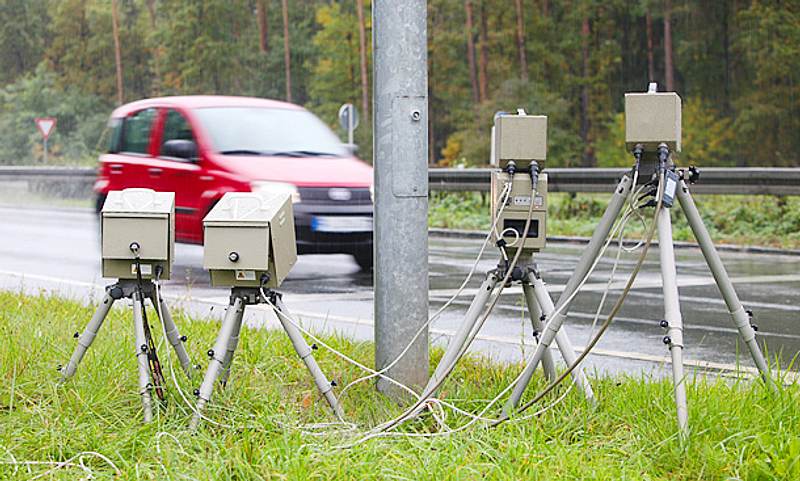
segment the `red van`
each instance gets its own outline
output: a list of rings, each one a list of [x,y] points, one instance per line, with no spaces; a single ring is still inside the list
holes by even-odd
[[[183,96],[141,100],[116,108],[109,122],[110,138],[108,151],[100,157],[100,169],[94,187],[99,211],[109,191],[133,187],[143,187],[176,193],[176,240],[188,243],[203,243],[202,220],[215,203],[228,191],[283,191],[292,193],[298,253],[350,253],[364,270],[373,266],[372,244],[373,240],[372,168],[355,157],[328,127],[312,113],[297,105],[258,98],[218,96]]]

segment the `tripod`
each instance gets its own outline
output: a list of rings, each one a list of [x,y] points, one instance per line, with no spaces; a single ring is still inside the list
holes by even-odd
[[[296,326],[287,320],[289,314],[281,298],[280,294],[272,290],[253,287],[234,287],[231,291],[230,302],[213,348],[208,351],[210,362],[201,387],[194,392],[198,399],[195,412],[190,424],[190,429],[195,430],[203,417],[202,413],[210,399],[215,384],[218,379],[224,388],[230,374],[231,365],[238,343],[246,306],[268,303],[272,306],[284,330],[290,339],[297,354],[304,362],[314,379],[316,385],[338,418],[343,418],[343,412],[333,392],[334,382],[330,382],[320,369],[312,354],[317,345],[309,346]]]
[[[700,176],[695,169],[676,173],[673,165],[669,170],[665,167],[669,152],[665,152],[662,161],[662,169],[672,174],[666,182],[674,182],[674,191],[725,302],[734,324],[745,343],[765,383],[772,386],[768,365],[756,340],[755,327],[751,324],[752,312],[744,309],[707,230],[687,186],[687,181],[694,183]],[[688,434],[688,413],[683,365],[683,325],[680,307],[673,244],[673,237],[669,207],[673,206],[671,202],[665,202],[656,219],[665,314],[660,324],[667,331],[663,341],[669,348],[672,360],[674,394],[679,428],[682,436]],[[516,409],[533,371],[539,362],[543,362],[548,348],[561,328],[568,312],[572,294],[590,270],[623,207],[632,187],[631,177],[627,174],[620,181],[602,218],[557,304],[560,312],[548,320],[539,343],[526,369],[526,376],[516,386],[504,409],[506,415]]]
[[[193,368],[183,343],[187,340],[185,336],[181,336],[163,299],[158,298],[154,281],[142,282],[138,280],[129,280],[121,279],[117,283],[107,286],[103,299],[82,335],[74,333],[79,342],[67,365],[61,370],[62,376],[61,381],[65,382],[73,376],[86,352],[92,344],[115,301],[125,298],[132,300],[132,304],[139,378],[139,390],[142,400],[145,423],[152,420],[152,402],[151,391],[155,389],[160,398],[163,388],[163,381],[155,351],[149,332],[149,327],[144,309],[144,299],[149,298],[154,307],[159,302],[158,316],[160,311],[167,338],[176,353],[182,368],[188,377],[192,378]],[[155,386],[151,379],[151,369],[155,380]]]
[[[436,368],[421,398],[425,399],[435,394],[443,379],[449,375],[458,359],[467,349],[481,327],[478,322],[486,307],[487,302],[504,277],[501,267],[488,273],[466,313],[464,320],[451,340],[445,353]],[[544,329],[543,321],[554,311],[553,302],[537,269],[535,264],[531,264],[514,268],[509,280],[521,283],[532,325],[534,338],[539,341],[539,335]],[[576,361],[575,351],[565,331],[559,329],[554,338],[565,362],[570,365]],[[590,402],[594,404],[594,396],[591,386],[582,369],[577,368],[572,373],[574,383]],[[546,377],[550,380],[556,379],[555,363],[549,350],[545,349],[541,351],[543,367]],[[526,384],[532,374],[532,369],[525,379]],[[539,342],[537,350],[541,347]]]

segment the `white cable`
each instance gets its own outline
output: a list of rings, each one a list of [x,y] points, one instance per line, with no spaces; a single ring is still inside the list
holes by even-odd
[[[199,411],[191,401],[189,400],[181,387],[176,375],[174,368],[169,351],[166,356],[168,368],[170,372],[173,383],[181,398],[191,411],[205,421],[217,426],[230,429],[235,429],[235,425],[224,424],[209,418]],[[154,282],[155,287],[157,312],[160,320],[161,320],[162,330],[164,337],[167,337],[166,327],[163,321],[163,314],[161,308],[161,299],[160,282],[157,277]]]
[[[520,239],[520,234],[515,228],[509,227],[502,231],[501,235],[500,233],[500,238],[505,238],[508,232],[513,233],[514,237],[514,241],[510,243],[508,243],[506,247],[514,247]],[[504,254],[505,256],[505,251]]]
[[[623,226],[622,219],[618,219],[613,228],[600,252],[579,284],[567,300],[558,307],[550,314],[550,318],[561,312],[565,307],[569,305],[574,298],[585,284],[595,269],[610,244],[613,240],[618,230]],[[402,415],[375,428],[380,429],[386,425],[386,430],[399,425],[411,418],[415,414],[407,412]],[[515,381],[500,393],[487,407],[491,406],[521,378],[522,371]],[[482,326],[482,322],[481,325],[477,325],[470,334],[465,346],[470,344]],[[461,354],[454,362],[451,366],[455,364],[463,354],[463,350]],[[623,220],[628,214],[627,210],[623,216]],[[485,410],[480,413],[480,417],[487,411]],[[526,364],[530,363],[529,359]]]
[[[498,211],[489,230],[489,234],[485,238],[480,250],[465,279],[456,291],[417,331],[410,341],[394,360],[378,371],[373,371],[373,373],[355,380],[347,384],[340,392],[340,399],[354,385],[372,378],[376,377],[378,373],[383,374],[393,367],[401,360],[423,332],[426,332],[427,328],[459,297],[474,274],[486,248],[489,244],[493,233],[497,233],[496,228],[511,192],[512,184],[507,182],[501,195],[502,200]]]
[[[88,476],[84,479],[93,479],[93,474],[92,469],[83,464],[83,458],[89,456],[96,457],[102,460],[115,470],[116,476],[123,474],[112,460],[103,454],[93,451],[85,451],[78,453],[64,461],[18,461],[11,451],[4,447],[2,448],[11,455],[12,461],[0,461],[0,464],[14,466],[14,475],[18,472],[20,466],[52,466],[51,468],[28,479],[32,480],[39,479],[60,469],[67,468],[79,468]],[[78,459],[77,463],[73,462]]]

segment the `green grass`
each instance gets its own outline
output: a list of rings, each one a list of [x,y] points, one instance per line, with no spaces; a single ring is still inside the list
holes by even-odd
[[[767,246],[800,249],[800,197],[709,195],[697,195],[695,201],[715,242],[731,244]],[[548,199],[548,235],[573,236],[591,236],[611,196],[603,194],[581,194],[551,193]],[[448,193],[434,192],[430,198],[429,222],[432,227],[484,230],[490,226],[490,210],[488,194],[470,193]],[[679,206],[672,210],[675,239],[683,241],[695,241]],[[626,232],[628,236],[640,236],[643,230],[639,222],[631,221]]]
[[[670,383],[633,377],[604,377],[594,380],[599,404],[593,411],[572,391],[557,405],[538,418],[508,422],[495,429],[480,426],[441,438],[378,439],[343,452],[334,448],[351,438],[344,436],[311,437],[294,428],[297,424],[332,420],[282,332],[245,330],[230,385],[213,399],[213,418],[238,425],[233,429],[205,425],[196,436],[186,431],[190,413],[178,400],[174,387],[169,387],[167,406],[158,408],[154,423],[141,424],[129,310],[117,305],[72,381],[60,387],[55,366],[67,360],[75,344],[72,333],[83,328],[94,308],[55,298],[0,292],[0,332],[4,340],[0,347],[0,460],[40,461],[65,460],[82,451],[97,451],[109,457],[123,473],[115,479],[623,479],[635,480],[759,479],[800,479],[800,389],[796,384],[772,393],[758,382],[693,379],[688,384],[692,437],[683,447],[677,439]],[[518,366],[502,366],[477,357],[461,364],[443,394],[465,409],[476,410],[518,373]],[[364,383],[343,399],[347,416],[362,426],[371,426],[400,412],[400,407],[378,395],[369,383]],[[189,337],[190,354],[205,366],[204,352],[212,343],[218,324],[176,315],[179,326]],[[342,383],[362,374],[321,349],[316,355],[324,371]],[[329,337],[330,343],[370,365],[373,346]],[[38,465],[15,473],[9,465],[0,465],[0,479],[28,479],[47,468]],[[113,472],[103,461],[86,459],[97,479],[112,479]],[[435,426],[428,417],[403,427],[405,432],[428,432]],[[75,468],[59,470],[44,479],[79,479],[83,472]],[[456,427],[466,420],[448,412],[448,422]],[[544,383],[537,375],[533,388],[539,390]],[[188,391],[195,385],[182,381]]]

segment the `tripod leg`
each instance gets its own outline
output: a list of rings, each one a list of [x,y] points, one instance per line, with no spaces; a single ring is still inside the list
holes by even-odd
[[[132,294],[135,335],[136,343],[136,355],[138,364],[139,386],[142,400],[144,415],[144,422],[151,422],[153,417],[152,408],[150,370],[148,358],[148,348],[146,340],[143,314],[140,294],[137,291]]]
[[[62,370],[62,375],[61,382],[65,382],[73,376],[86,352],[93,342],[98,332],[115,301],[108,290],[107,290],[101,302],[92,318],[79,338],[78,343],[68,363]]]
[[[445,353],[441,359],[422,394],[422,398],[427,398],[435,394],[441,381],[452,371],[457,360],[464,347],[466,341],[474,327],[478,319],[485,308],[488,299],[500,280],[495,272],[490,272],[478,290],[476,295],[466,313],[462,322],[457,331],[451,339]]]
[[[539,335],[544,329],[543,321],[545,317],[539,304],[536,299],[533,288],[527,281],[523,281],[522,286],[526,301],[533,329],[537,333],[535,337],[538,344]],[[556,375],[555,364],[551,353],[549,350],[544,353],[542,361],[543,369],[548,380],[552,382],[556,379]]]
[[[684,181],[681,181],[677,194],[679,202],[693,232],[700,245],[701,250],[723,297],[733,321],[750,352],[754,362],[759,370],[764,381],[774,388],[774,384],[771,379],[768,365],[758,344],[755,331],[750,322],[750,318],[742,305],[705,225],[700,215],[692,197]]]
[[[194,430],[199,426],[205,406],[210,400],[214,386],[223,369],[223,363],[225,354],[236,326],[236,320],[243,314],[244,308],[244,303],[241,297],[234,297],[228,307],[216,340],[213,349],[209,351],[210,362],[198,393],[198,399],[195,412],[190,424],[190,429]]]
[[[547,347],[555,340],[567,365],[573,365],[577,358],[574,350],[565,331],[559,325],[556,331],[552,330],[552,321],[546,324],[542,338],[531,360],[527,365],[504,409],[504,415],[508,415],[518,404],[538,364],[548,352],[548,347],[538,348],[543,345],[546,337],[548,341]],[[527,282],[533,285],[533,293],[545,316],[550,317],[554,310],[554,305],[541,278],[534,271],[529,270]],[[572,373],[573,380],[578,388],[591,403],[595,401],[593,390],[581,367],[579,365]]]
[[[280,297],[276,295],[275,306],[280,312],[276,313],[278,318],[291,341],[296,352],[306,365],[314,380],[317,387],[328,403],[338,418],[342,419],[344,414],[333,392],[333,386],[319,367],[312,354],[312,349],[306,342],[298,328],[283,316],[291,316]]]
[[[517,384],[503,411],[504,415],[509,415],[518,405],[533,372],[554,340],[565,319],[571,303],[570,299],[589,271],[592,265],[599,254],[615,222],[623,208],[632,187],[632,179],[626,174],[616,187],[613,195],[600,221],[584,251],[575,269],[560,296],[556,305],[558,312],[548,319],[538,345],[525,371],[524,377]]]
[[[674,393],[677,412],[678,425],[682,436],[686,436],[688,432],[688,412],[682,354],[683,346],[683,328],[680,308],[676,269],[674,256],[670,210],[666,208],[662,208],[658,215],[657,222],[665,315],[665,319],[668,325],[667,337],[663,340],[668,344],[672,359]]]
[[[227,348],[223,362],[223,371],[220,378],[220,382],[224,387],[227,383],[230,374],[232,361],[233,359],[234,353],[238,345],[241,329],[243,321],[244,311],[242,310],[237,317],[235,321],[235,326]]]
[[[176,325],[173,320],[165,301],[160,298],[157,301],[155,294],[150,298],[154,305],[159,302],[160,312],[163,317],[161,320],[165,329],[167,339],[174,349],[179,360],[181,367],[190,380],[194,373],[189,356],[183,344],[185,338],[181,336]],[[159,310],[156,310],[158,316]]]

